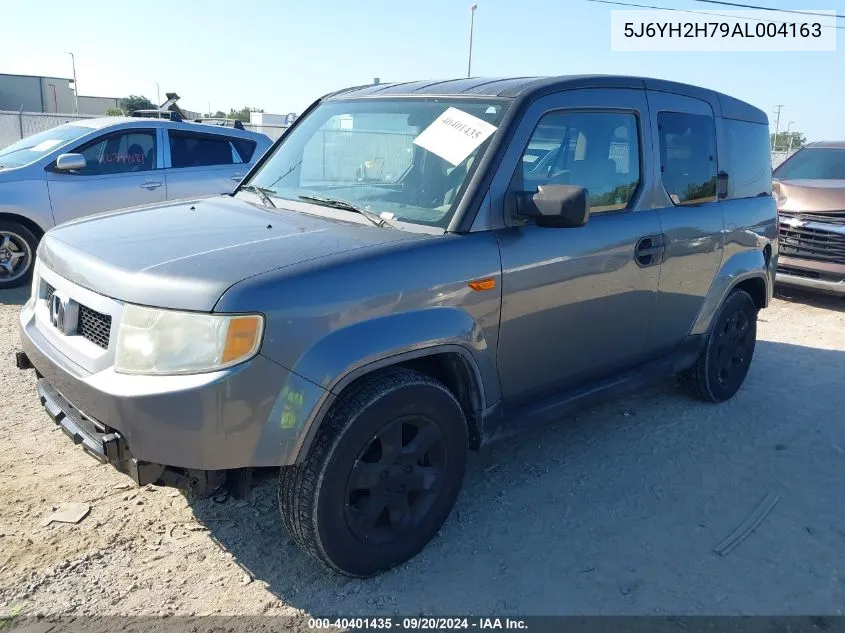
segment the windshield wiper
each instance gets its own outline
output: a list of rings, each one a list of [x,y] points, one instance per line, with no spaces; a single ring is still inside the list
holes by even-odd
[[[355,212],[363,215],[374,224],[380,227],[389,226],[392,228],[397,228],[385,218],[363,207],[358,206],[345,200],[327,197],[308,195],[299,195],[299,199],[334,208]]]
[[[264,204],[273,208],[276,208],[276,206],[272,201],[268,194],[275,194],[276,192],[272,190],[260,187],[253,185],[245,185],[239,188],[242,190],[253,192],[257,194],[261,199]]]

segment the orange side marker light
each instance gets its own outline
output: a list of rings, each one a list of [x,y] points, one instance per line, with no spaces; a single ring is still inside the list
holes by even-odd
[[[495,288],[496,283],[494,278],[490,277],[491,278],[486,278],[469,282],[468,281],[468,286],[472,289],[476,291],[482,291],[491,290]]]

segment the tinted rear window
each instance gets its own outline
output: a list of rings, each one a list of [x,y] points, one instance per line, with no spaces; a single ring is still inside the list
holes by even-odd
[[[673,112],[659,112],[657,118],[662,180],[666,191],[673,203],[677,205],[708,203],[716,200],[716,147],[714,117]]]
[[[774,173],[774,177],[781,180],[802,179],[845,180],[845,148],[804,148],[791,157],[777,168]]]
[[[170,131],[169,136],[171,155],[171,164],[173,168],[202,167],[234,164],[232,149],[228,138],[219,136],[185,133]]]
[[[253,141],[232,138],[231,141],[242,160],[242,162],[247,163],[251,161],[256,148],[256,143]]]
[[[726,169],[728,173],[728,198],[748,198],[771,194],[772,177],[769,130],[768,125],[743,121],[723,119],[727,139],[728,161]]]

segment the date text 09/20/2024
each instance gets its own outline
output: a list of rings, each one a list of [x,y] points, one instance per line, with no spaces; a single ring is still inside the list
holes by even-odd
[[[365,630],[387,630],[394,629],[402,631],[419,630],[447,630],[451,629],[460,630],[524,630],[528,628],[525,621],[521,619],[490,617],[459,617],[455,618],[433,617],[376,617],[370,618],[360,617],[358,618],[312,618],[308,620],[308,627],[312,629]]]

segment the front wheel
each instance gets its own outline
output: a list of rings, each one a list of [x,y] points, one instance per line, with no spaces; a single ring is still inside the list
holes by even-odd
[[[743,384],[752,360],[756,342],[757,307],[750,295],[742,290],[736,290],[728,296],[716,316],[705,346],[695,364],[690,368],[678,374],[679,381],[684,390],[697,399],[709,402],[722,402],[732,397]]]
[[[39,240],[29,229],[17,222],[0,219],[0,290],[13,288],[25,285],[30,281],[34,263],[36,250]]]
[[[405,562],[420,552],[439,530],[457,499],[465,470],[468,447],[467,425],[462,409],[452,393],[438,381],[409,369],[396,369],[365,379],[343,395],[320,430],[304,462],[281,470],[279,489],[279,505],[286,527],[297,544],[320,562],[348,576],[369,577]]]

